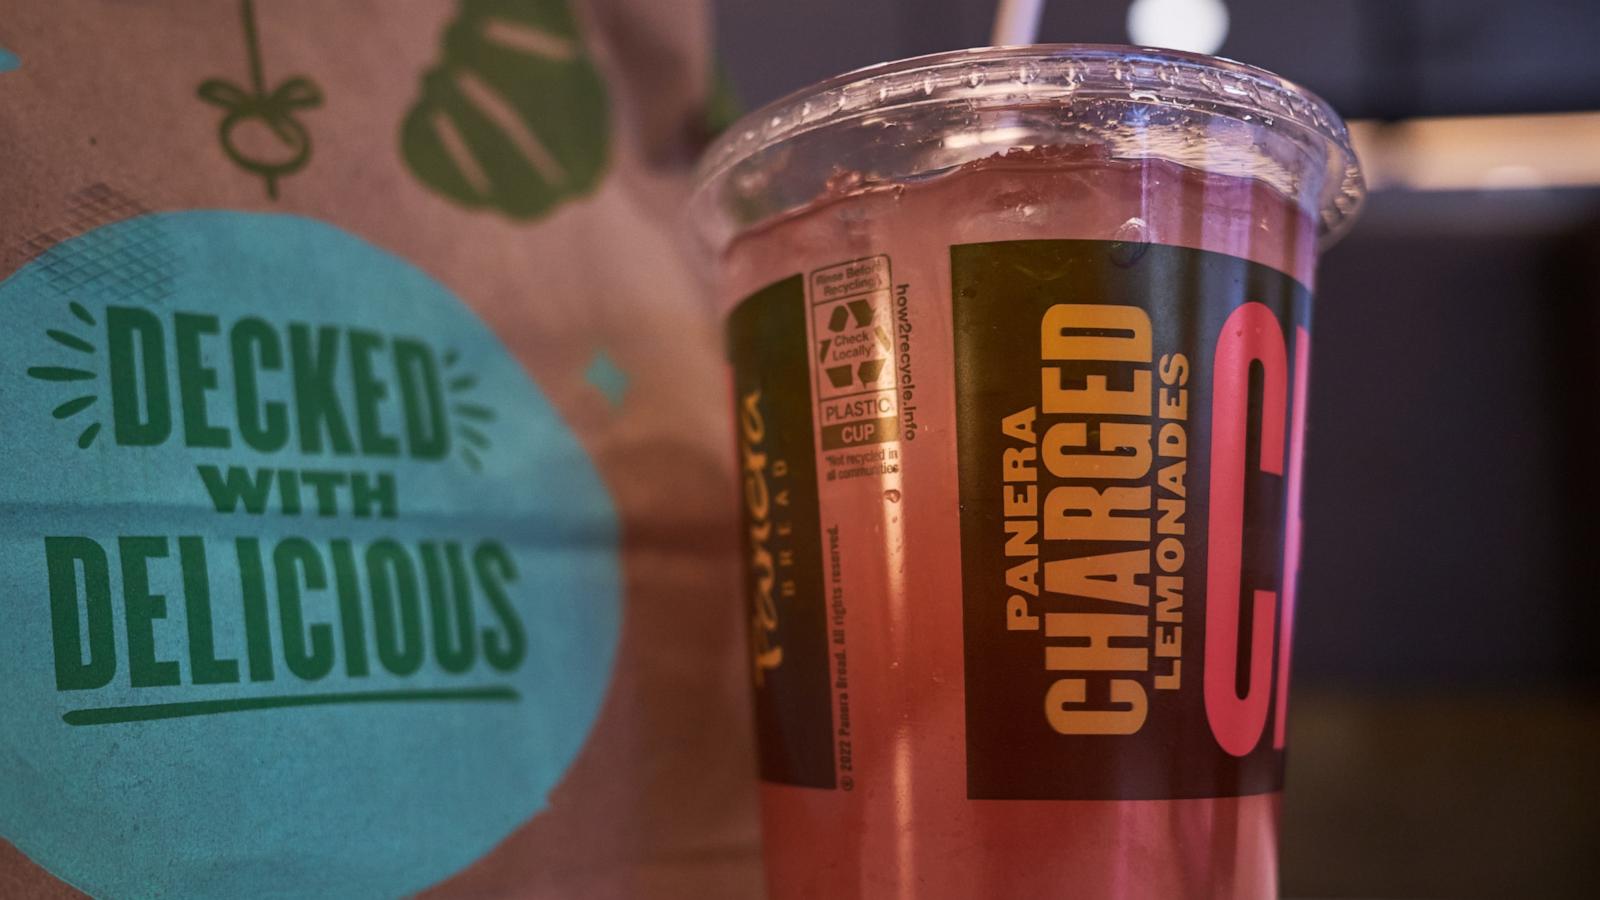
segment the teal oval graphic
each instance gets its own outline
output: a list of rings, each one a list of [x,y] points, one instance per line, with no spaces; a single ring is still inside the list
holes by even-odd
[[[583,743],[602,702],[618,636],[620,611],[615,510],[589,457],[515,359],[457,297],[407,262],[331,225],[293,216],[197,211],[137,216],[58,244],[0,284],[0,460],[0,610],[0,835],[58,877],[93,894],[116,896],[393,896],[429,887],[470,864],[539,811]]]

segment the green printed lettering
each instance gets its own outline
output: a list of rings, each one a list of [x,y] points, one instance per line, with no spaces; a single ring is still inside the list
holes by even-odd
[[[522,663],[526,654],[526,633],[506,591],[506,585],[517,580],[518,574],[509,553],[498,542],[487,541],[478,545],[473,554],[473,563],[480,585],[501,625],[500,632],[490,627],[483,630],[485,658],[497,669],[511,672]]]
[[[399,439],[382,431],[380,402],[388,396],[388,386],[374,375],[373,354],[382,349],[384,339],[380,334],[351,328],[349,335],[351,366],[355,395],[356,416],[362,451],[369,455],[383,457],[396,456],[399,451]]]
[[[460,545],[451,541],[444,545],[445,558],[441,559],[439,546],[431,542],[423,542],[420,548],[429,597],[429,605],[433,627],[436,660],[444,671],[454,673],[464,672],[472,666],[475,655],[471,585]],[[445,570],[448,564],[448,584]]]
[[[338,356],[338,330],[330,326],[317,327],[315,347],[312,342],[312,326],[296,323],[289,326],[297,419],[301,447],[304,453],[320,453],[323,449],[323,436],[325,430],[330,451],[339,455],[350,455],[355,449],[334,385]]]
[[[238,683],[239,669],[237,661],[230,659],[218,659],[215,653],[207,563],[203,540],[197,536],[178,537],[179,557],[184,580],[186,620],[191,666],[190,670],[192,683],[201,684]]]
[[[291,672],[299,678],[310,681],[321,679],[331,671],[334,661],[332,628],[328,623],[305,624],[302,588],[317,591],[327,588],[326,571],[320,555],[310,542],[302,538],[290,537],[280,542],[273,552],[285,662]]]
[[[404,676],[412,674],[420,668],[424,655],[421,615],[416,573],[411,559],[396,541],[386,539],[375,542],[368,547],[366,554],[378,655],[385,669],[395,675]]]
[[[133,687],[173,686],[181,682],[178,662],[156,659],[154,622],[167,616],[165,595],[152,593],[149,584],[149,560],[166,558],[168,554],[167,540],[162,537],[124,537],[118,538],[124,599],[130,678]]]
[[[94,690],[110,683],[116,672],[116,653],[107,556],[101,545],[87,537],[45,537],[45,545],[57,690]],[[83,573],[81,610],[78,574],[80,567]],[[83,647],[80,629],[87,634],[88,648]]]
[[[340,619],[347,674],[353,677],[362,677],[370,674],[358,575],[351,542],[347,540],[333,540],[330,546],[340,614]]]
[[[380,517],[391,519],[397,517],[397,502],[396,481],[392,473],[381,472],[371,476],[365,473],[355,472],[350,475],[352,512],[357,518],[368,518],[372,516],[374,507],[378,508]]]
[[[171,430],[171,413],[162,329],[159,319],[149,311],[137,308],[112,306],[106,309],[113,421],[113,429],[117,443],[126,446],[155,446],[166,440]]]
[[[281,510],[284,515],[300,515],[302,510],[300,483],[299,473],[290,469],[283,469],[278,472]]]
[[[225,476],[217,465],[203,464],[196,467],[201,479],[213,501],[214,508],[220,513],[233,513],[241,507],[249,514],[260,514],[265,511],[272,484],[273,470],[268,468],[252,470],[237,466],[229,466]]]
[[[416,459],[442,459],[449,453],[450,436],[443,393],[434,357],[426,344],[416,340],[397,338],[391,344],[403,405],[407,439],[410,454]]]
[[[269,324],[259,318],[245,318],[235,323],[230,333],[234,370],[234,381],[240,434],[248,446],[262,452],[274,452],[284,448],[289,438],[289,422],[285,404],[279,401],[264,402],[260,399],[258,375],[262,371],[280,371],[283,364],[282,348],[276,333]]]
[[[235,543],[240,575],[249,672],[251,681],[271,681],[274,677],[274,666],[270,624],[268,615],[266,579],[258,538],[238,538]]]
[[[317,500],[317,512],[320,517],[335,517],[338,513],[338,488],[346,482],[346,473],[334,471],[307,470],[300,473],[300,480],[314,489]]]
[[[216,389],[218,382],[216,370],[205,364],[201,343],[202,336],[219,334],[221,328],[216,316],[190,313],[176,313],[173,318],[179,393],[183,417],[186,446],[194,448],[227,448],[232,443],[227,429],[212,425],[207,421],[206,392]]]

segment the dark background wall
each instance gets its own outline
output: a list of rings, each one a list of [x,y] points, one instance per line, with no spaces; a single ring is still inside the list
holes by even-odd
[[[1291,896],[1600,897],[1600,691],[1600,590],[1594,570],[1600,550],[1600,189],[1374,193],[1357,229],[1325,257],[1318,288],[1306,482],[1306,525],[1283,848],[1285,892]],[[1229,0],[1233,27],[1221,53],[1276,70],[1326,96],[1349,117],[1376,118],[1600,110],[1600,3],[1593,0]],[[844,69],[900,57],[986,43],[994,3],[943,0],[719,0],[719,53],[747,109]],[[1124,0],[1048,4],[1040,36],[1045,41],[1126,42]]]
[[[1315,89],[1351,118],[1600,109],[1600,4],[1585,0],[1230,0],[1231,29],[1219,54],[1263,66]],[[743,100],[757,105],[841,71],[891,59],[987,44],[996,2],[986,0],[721,0],[716,5],[719,48]],[[1040,34],[1042,41],[1127,43],[1126,0],[1058,0],[1046,4]]]
[[[1588,686],[1596,673],[1593,640],[1600,589],[1585,570],[1596,549],[1592,488],[1596,446],[1585,433],[1599,408],[1593,350],[1600,338],[1592,314],[1600,299],[1580,266],[1600,252],[1587,229],[1600,220],[1600,195],[1590,191],[1374,195],[1360,228],[1324,258],[1317,310],[1306,493],[1308,539],[1303,567],[1304,605],[1295,661],[1304,680],[1381,687],[1509,689]]]

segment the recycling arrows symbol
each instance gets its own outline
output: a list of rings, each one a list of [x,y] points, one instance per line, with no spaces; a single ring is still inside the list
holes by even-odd
[[[868,300],[858,299],[849,301],[833,310],[828,321],[828,331],[836,336],[850,328],[862,329],[872,325],[875,314],[874,306]],[[851,386],[853,377],[863,385],[875,384],[885,368],[886,361],[883,357],[860,362],[853,368],[848,364],[830,367],[824,370],[831,385],[837,390]],[[892,347],[889,338],[881,326],[872,328],[876,339],[886,352]],[[819,362],[826,362],[833,341],[831,337],[819,341]]]

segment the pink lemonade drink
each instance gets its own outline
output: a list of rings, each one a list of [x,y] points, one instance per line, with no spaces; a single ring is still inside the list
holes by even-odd
[[[1319,250],[1353,217],[1364,190],[1343,123],[1321,100],[1261,70],[1207,57],[1117,47],[1043,46],[968,51],[893,63],[841,76],[749,116],[706,155],[693,207],[716,258],[719,297],[727,321],[742,489],[747,602],[769,892],[773,898],[1274,897],[1298,547],[1313,274]]]

